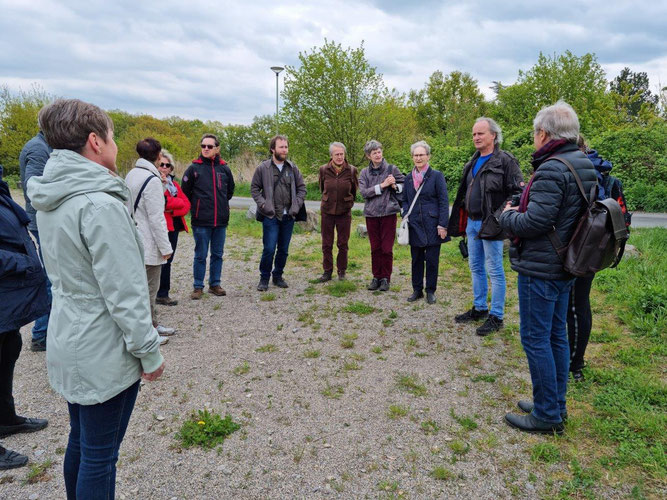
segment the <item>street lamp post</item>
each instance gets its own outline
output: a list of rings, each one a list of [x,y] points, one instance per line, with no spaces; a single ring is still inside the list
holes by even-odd
[[[276,130],[276,136],[279,132],[278,118],[279,110],[279,73],[285,69],[279,66],[272,66],[271,69],[276,75],[276,110],[275,114]]]

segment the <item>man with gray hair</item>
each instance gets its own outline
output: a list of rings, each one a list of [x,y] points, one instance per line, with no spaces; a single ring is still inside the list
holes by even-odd
[[[323,260],[323,274],[318,278],[319,282],[331,281],[333,270],[333,256],[334,228],[338,235],[337,245],[338,251],[336,266],[339,280],[344,280],[348,261],[348,246],[351,224],[351,212],[358,188],[358,175],[356,167],[349,165],[346,159],[346,148],[342,142],[332,142],[329,147],[330,161],[319,168],[319,186],[322,193],[321,210],[321,229]]]
[[[467,236],[469,263],[472,278],[473,298],[473,305],[471,309],[454,317],[457,323],[471,322],[487,318],[485,323],[476,329],[477,335],[484,336],[500,329],[503,325],[506,283],[503,265],[503,240],[506,236],[498,224],[497,217],[507,201],[522,191],[524,184],[518,162],[514,156],[499,147],[502,141],[502,130],[492,118],[479,117],[472,128],[472,137],[476,151],[469,162],[464,166],[462,177],[449,221],[448,232],[450,236]],[[490,312],[487,303],[488,286],[487,272],[491,282],[491,303]]]
[[[578,149],[579,122],[575,111],[566,103],[560,101],[554,105],[541,109],[534,121],[534,147],[532,164],[535,171],[517,206],[507,205],[499,219],[501,228],[514,236],[510,250],[511,268],[518,272],[518,287],[521,342],[527,357],[533,388],[533,401],[519,401],[517,407],[528,415],[508,413],[504,418],[509,425],[525,432],[550,434],[563,432],[567,417],[566,396],[569,365],[569,347],[566,325],[568,302],[573,276],[566,272],[552,239],[569,242],[586,204],[579,191],[578,182],[582,183],[584,192],[589,193],[597,183],[596,171],[587,156]]]

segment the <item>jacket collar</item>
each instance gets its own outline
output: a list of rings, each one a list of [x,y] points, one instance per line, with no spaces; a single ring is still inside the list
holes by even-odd
[[[214,160],[210,160],[204,157],[200,154],[200,156],[196,159],[192,161],[192,163],[197,164],[204,164],[222,165],[226,165],[226,162],[219,156],[221,155],[217,155],[212,159]]]
[[[147,160],[142,158],[139,158],[135,164],[136,169],[137,168],[141,168],[150,171],[154,176],[155,174],[157,177],[161,177],[155,165]]]
[[[341,172],[345,170],[350,168],[349,164],[346,159],[344,162],[341,169]],[[333,162],[331,159],[326,166],[335,172],[336,170],[333,164]]]

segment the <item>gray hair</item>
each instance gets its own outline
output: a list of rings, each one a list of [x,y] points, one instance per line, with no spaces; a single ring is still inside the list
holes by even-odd
[[[425,150],[427,155],[431,155],[431,147],[426,142],[422,140],[415,143],[411,145],[410,150],[411,155],[415,153],[413,152],[419,147],[423,147]]]
[[[171,165],[171,170],[173,171],[175,167],[174,161],[173,157],[169,151],[165,149],[162,149],[161,151],[161,155],[166,158],[167,158],[169,162]]]
[[[364,152],[366,155],[370,155],[372,151],[383,148],[382,144],[379,141],[375,140],[369,140],[364,146]]]
[[[566,102],[561,100],[553,105],[544,108],[538,112],[533,122],[533,128],[535,133],[542,129],[551,140],[562,139],[576,143],[579,135],[580,126],[577,115],[573,108]]]
[[[114,126],[110,117],[100,108],[92,104],[76,99],[58,99],[40,110],[38,116],[39,127],[43,133],[48,144],[54,149],[65,149],[80,152],[84,149],[90,133],[94,133],[107,143],[108,134],[114,130]]]
[[[344,144],[340,142],[332,142],[329,146],[329,155],[331,156],[334,148],[342,148],[344,153],[346,154],[346,148]]]
[[[489,127],[491,133],[495,134],[494,145],[500,145],[503,140],[502,132],[500,127],[494,119],[486,117],[480,117],[475,120],[475,124],[476,124],[482,121],[486,121],[488,123]]]

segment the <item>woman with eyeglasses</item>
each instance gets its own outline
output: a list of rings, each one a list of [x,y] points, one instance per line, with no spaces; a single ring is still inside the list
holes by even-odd
[[[156,303],[171,306],[177,305],[178,301],[169,297],[170,285],[170,278],[171,264],[173,260],[177,245],[179,232],[184,231],[188,232],[188,228],[185,216],[191,208],[190,202],[183,192],[179,184],[174,179],[174,161],[172,156],[166,149],[162,149],[161,154],[161,158],[158,169],[165,182],[165,189],[164,193],[165,201],[165,209],[164,213],[168,230],[168,238],[173,248],[173,252],[171,256],[161,268],[160,285],[157,294]]]

